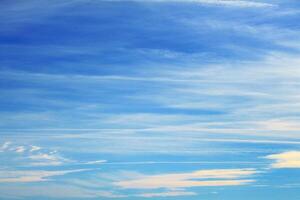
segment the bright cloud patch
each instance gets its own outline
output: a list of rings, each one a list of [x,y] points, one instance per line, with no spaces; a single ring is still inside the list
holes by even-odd
[[[65,174],[83,171],[84,170],[76,170],[56,171],[46,171],[42,170],[30,171],[9,171],[3,170],[1,171],[0,172],[0,183],[19,182],[38,182],[45,181],[49,180],[50,177],[57,176],[65,175]]]
[[[171,189],[192,187],[209,186],[225,186],[242,185],[250,183],[255,180],[244,179],[240,179],[254,174],[257,172],[252,169],[222,169],[220,170],[202,170],[189,173],[183,173],[167,174],[144,176],[140,177],[129,180],[117,182],[114,184],[123,188],[148,189],[167,188]],[[206,180],[211,179],[213,180]]]
[[[286,152],[278,154],[273,154],[265,157],[267,158],[275,161],[272,165],[273,168],[300,168],[300,151],[288,151],[290,152]]]

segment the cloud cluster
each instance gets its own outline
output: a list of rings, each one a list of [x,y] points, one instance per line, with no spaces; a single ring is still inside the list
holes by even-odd
[[[31,166],[55,166],[60,165],[69,161],[69,160],[61,156],[55,151],[43,149],[42,147],[34,145],[18,145],[9,141],[7,141],[1,146],[0,151],[0,152],[7,153],[17,153],[16,157],[21,157],[27,161],[26,166],[30,165]]]

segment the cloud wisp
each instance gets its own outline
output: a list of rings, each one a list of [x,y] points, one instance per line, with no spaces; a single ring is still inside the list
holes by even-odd
[[[176,191],[176,190],[174,191],[157,192],[155,193],[144,193],[136,195],[138,197],[148,198],[159,197],[167,197],[184,196],[194,196],[198,194],[194,192],[184,191],[185,190],[181,191]]]
[[[275,162],[271,164],[272,169],[273,168],[300,168],[300,151],[287,151],[289,152],[284,152],[282,153],[269,155],[264,158],[266,158],[274,161]]]
[[[205,5],[222,6],[234,7],[247,8],[261,8],[272,7],[276,6],[273,4],[262,2],[254,1],[240,0],[130,0],[132,1],[139,2],[143,2],[162,3],[192,3]],[[105,1],[109,1],[120,2],[125,0],[107,0]]]
[[[11,142],[7,141],[8,142],[4,142],[0,147],[0,152],[4,152],[8,149],[11,144]]]
[[[4,183],[21,182],[38,182],[47,181],[51,180],[51,177],[57,176],[61,176],[66,174],[80,172],[85,171],[82,169],[78,169],[80,170],[68,170],[56,171],[36,170],[0,170],[0,183]]]
[[[70,162],[70,160],[58,154],[58,152],[54,150],[48,150],[36,145],[26,145],[28,144],[18,145],[11,142],[7,141],[0,148],[0,152],[5,153],[14,153],[15,157],[24,161],[26,161],[26,163],[20,163],[20,166],[58,166],[68,162]]]
[[[201,170],[188,173],[161,174],[159,175],[143,175],[139,177],[132,178],[131,180],[125,180],[113,183],[115,185],[125,189],[156,189],[163,188],[170,189],[187,188],[192,187],[215,186],[230,186],[243,185],[251,183],[255,181],[251,179],[242,179],[240,178],[248,177],[257,173],[257,171],[253,169],[220,169],[216,170]]]

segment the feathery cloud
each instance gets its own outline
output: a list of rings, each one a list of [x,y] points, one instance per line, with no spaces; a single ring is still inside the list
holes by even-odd
[[[91,165],[96,164],[102,164],[108,162],[105,160],[96,160],[94,161],[89,161],[83,164]]]
[[[144,189],[151,189],[166,188],[171,189],[192,187],[211,186],[226,186],[243,185],[248,184],[255,181],[248,179],[239,179],[242,178],[247,177],[258,172],[253,169],[219,169],[217,170],[201,170],[193,172],[187,173],[162,174],[158,175],[139,176],[130,180],[121,181],[113,183],[116,185],[123,188]],[[200,179],[206,179],[204,180],[198,180]],[[206,180],[211,179],[213,180]]]
[[[34,154],[29,156],[29,160],[30,159],[35,162],[30,163],[32,164],[30,165],[37,166],[51,166],[60,165],[65,161],[67,161],[67,159],[60,156],[56,154],[46,153],[37,153],[39,154]]]
[[[55,171],[35,170],[14,170],[16,171],[10,170],[1,170],[0,173],[0,183],[19,182],[38,182],[45,181],[49,180],[50,177],[57,176],[61,176],[70,173],[85,171],[82,169],[79,170],[75,170]]]
[[[11,144],[11,142],[7,141],[8,142],[4,142],[0,148],[0,152],[3,152],[8,149],[8,148]]]
[[[42,147],[31,145],[31,147],[30,152],[37,151],[39,151],[41,148]]]
[[[137,195],[139,197],[149,198],[156,197],[166,197],[183,196],[193,196],[198,194],[194,192],[182,191],[167,191],[165,192],[149,193],[145,193]]]
[[[300,168],[300,151],[287,151],[289,152],[284,152],[282,153],[269,155],[264,158],[270,159],[276,161],[270,166],[273,168]]]
[[[158,3],[161,2],[166,2],[185,3],[194,3],[211,5],[218,6],[228,6],[233,7],[252,8],[259,8],[272,7],[276,6],[273,4],[262,2],[254,1],[240,0],[133,0],[131,1],[144,2],[154,2]],[[106,0],[109,1],[113,1],[118,2],[123,0]]]
[[[23,146],[19,146],[15,148],[15,152],[18,153],[22,153],[27,149]]]

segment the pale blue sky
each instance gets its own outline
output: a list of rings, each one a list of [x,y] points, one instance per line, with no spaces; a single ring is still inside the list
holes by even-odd
[[[300,3],[295,0],[180,0],[48,0],[3,0],[0,9],[0,199],[47,200],[73,199],[78,200],[120,199],[129,200],[139,199],[210,200],[267,200],[298,200],[300,196],[300,92],[300,50]]]

